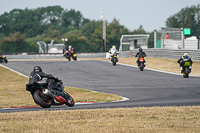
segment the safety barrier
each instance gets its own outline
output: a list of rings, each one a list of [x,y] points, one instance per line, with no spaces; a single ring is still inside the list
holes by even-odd
[[[18,54],[16,55],[6,55],[6,58],[9,59],[63,59],[66,57],[63,57],[63,54],[29,54],[31,55],[27,54]],[[102,58],[106,57],[106,53],[77,53],[77,57],[80,58]]]
[[[192,59],[193,60],[200,60],[200,50],[180,50],[164,49],[144,49],[143,51],[146,53],[147,57],[154,57],[161,58],[176,59],[180,58],[183,54],[184,53],[186,53],[187,52]],[[129,57],[131,54],[131,58],[132,56],[133,58],[138,51],[138,49],[134,49],[136,50],[127,51],[120,53],[120,57]]]

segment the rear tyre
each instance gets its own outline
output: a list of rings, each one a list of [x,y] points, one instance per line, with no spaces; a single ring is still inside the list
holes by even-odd
[[[116,58],[114,58],[113,61],[113,66],[117,65],[116,64]]]
[[[142,65],[140,67],[140,71],[143,71],[144,67],[144,64],[143,63],[139,64]]]
[[[188,78],[189,76],[189,71],[187,66],[185,69],[185,78]]]
[[[77,59],[77,57],[73,57],[73,60],[76,61]]]
[[[35,91],[34,95],[33,93],[33,98],[36,104],[37,104],[44,108],[50,108],[52,104],[52,103],[51,99],[45,96],[44,95],[41,91],[37,90],[38,91]]]
[[[68,93],[64,92],[64,96],[63,97],[65,98],[66,102],[65,104],[70,107],[73,107],[75,104],[74,100]]]
[[[8,60],[6,59],[4,59],[5,63],[8,63]]]

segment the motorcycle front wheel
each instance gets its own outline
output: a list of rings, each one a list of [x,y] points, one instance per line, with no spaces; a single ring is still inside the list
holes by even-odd
[[[50,108],[52,104],[52,103],[51,99],[44,95],[42,91],[38,90],[34,92],[33,97],[34,100],[36,104],[37,104],[44,108]]]
[[[73,107],[75,105],[75,101],[74,100],[68,93],[64,92],[64,97],[66,101],[66,103],[65,104],[70,107]]]
[[[69,56],[65,57],[69,60],[67,61],[71,61],[71,58]]]

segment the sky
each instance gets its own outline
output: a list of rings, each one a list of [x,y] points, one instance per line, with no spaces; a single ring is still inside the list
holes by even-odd
[[[83,17],[87,18],[91,20],[97,20],[95,21],[101,20],[100,16],[102,15],[99,11],[103,11],[107,21],[109,23],[115,18],[119,20],[120,24],[132,31],[139,28],[141,24],[146,31],[150,32],[154,30],[158,30],[162,27],[165,27],[165,21],[171,16],[179,12],[182,8],[189,7],[193,5],[197,5],[200,4],[200,0],[1,0],[0,3],[0,16],[5,12],[9,12],[14,9],[24,9],[26,8],[31,9],[35,9],[39,7],[56,6],[60,5],[63,8],[68,10],[73,9],[82,13]]]

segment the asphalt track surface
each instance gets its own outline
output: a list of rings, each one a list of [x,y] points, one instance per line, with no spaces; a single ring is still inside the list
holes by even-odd
[[[87,61],[70,61],[72,62],[64,61],[12,61],[7,64],[2,64],[21,73],[28,76],[32,70],[35,65],[40,65],[45,73],[50,73],[62,80],[66,86],[71,86],[101,92],[116,94],[130,99],[126,101],[114,102],[103,103],[87,104],[78,104],[73,107],[63,106],[52,106],[51,108],[45,109],[40,107],[24,108],[4,109],[0,109],[0,112],[11,112],[30,111],[53,110],[65,110],[88,109],[110,108],[141,107],[164,106],[185,106],[200,105],[200,77],[191,76],[188,78],[184,78],[180,75],[166,73],[144,69],[144,71],[139,71],[138,67],[127,66],[118,63],[115,67],[110,62],[100,61],[94,61],[91,60]]]

